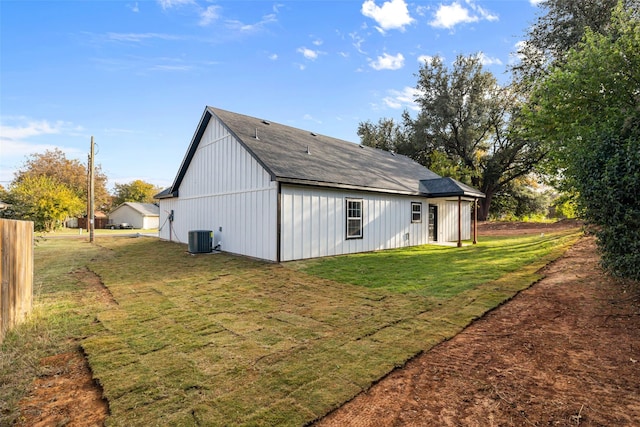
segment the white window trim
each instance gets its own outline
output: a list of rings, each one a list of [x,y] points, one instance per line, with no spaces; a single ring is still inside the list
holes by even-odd
[[[358,239],[363,239],[363,199],[353,198],[345,198],[345,226],[346,238],[347,240]],[[349,202],[354,202],[359,203],[360,207],[360,217],[349,217]],[[349,225],[350,221],[359,221],[359,235],[349,235]]]

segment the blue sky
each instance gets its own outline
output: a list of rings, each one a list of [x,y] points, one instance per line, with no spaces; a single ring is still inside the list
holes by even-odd
[[[404,109],[414,110],[413,95],[418,69],[425,57],[441,55],[449,65],[458,54],[481,54],[485,67],[505,83],[517,44],[537,17],[539,0],[448,0],[438,1],[378,0],[216,1],[212,0],[60,1],[0,0],[0,185],[7,186],[28,155],[59,147],[68,157],[86,161],[92,135],[97,143],[97,161],[109,178],[109,186],[141,179],[162,187],[171,185],[206,104],[358,143],[357,124],[386,117],[399,118]]]

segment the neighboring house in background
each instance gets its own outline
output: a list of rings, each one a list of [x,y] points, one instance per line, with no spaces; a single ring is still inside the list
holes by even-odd
[[[159,227],[159,208],[156,204],[150,203],[125,202],[114,209],[109,213],[109,224],[120,225],[118,224],[128,223],[136,229],[155,229]]]
[[[450,178],[443,178],[407,157],[263,120],[211,107],[206,107],[172,186],[155,196],[160,203],[160,238],[187,243],[190,231],[209,230],[214,231],[214,243],[225,251],[273,261],[283,261],[387,249],[437,242],[461,241],[471,238],[471,205],[484,196],[481,192]]]

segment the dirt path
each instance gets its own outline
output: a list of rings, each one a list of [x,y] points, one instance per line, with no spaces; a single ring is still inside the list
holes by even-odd
[[[598,261],[593,238],[584,238],[562,258],[546,268],[546,278],[479,320],[452,339],[419,356],[319,422],[317,426],[626,426],[640,425],[640,297],[629,285],[605,277],[597,267]],[[108,410],[80,352],[54,356],[42,361],[52,373],[38,379],[30,396],[22,402],[22,426],[64,425],[82,427],[102,425]],[[481,235],[512,233],[498,225],[481,227]],[[518,232],[544,232],[553,230],[544,227],[521,225]]]
[[[513,300],[483,317],[452,339],[421,355],[321,421],[316,426],[441,426],[640,426],[640,302],[637,291],[602,275],[599,269],[593,238],[584,238],[562,258],[546,268],[546,278],[517,296]]]

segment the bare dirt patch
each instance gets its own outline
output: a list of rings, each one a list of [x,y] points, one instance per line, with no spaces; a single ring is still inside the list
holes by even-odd
[[[20,402],[21,416],[17,423],[18,426],[42,427],[49,426],[86,427],[102,426],[109,411],[108,402],[102,398],[102,389],[94,380],[87,359],[79,347],[73,351],[46,357],[40,361],[42,374],[34,381],[30,395]],[[117,303],[110,292],[104,285],[99,276],[85,268],[81,268],[71,273],[86,291],[83,297],[95,299],[99,303],[106,307]]]
[[[93,272],[86,268],[82,268],[72,272],[72,273],[78,282],[82,284],[87,292],[86,295],[91,295],[100,303],[107,307],[113,305],[117,305],[117,301],[113,297],[110,291],[102,282],[101,278]]]
[[[636,284],[613,280],[600,271],[593,237],[582,238],[564,257],[545,268],[546,278],[474,323],[452,339],[415,358],[404,367],[393,372],[370,389],[317,423],[318,426],[528,426],[632,426],[640,423],[640,300]]]
[[[99,386],[94,383],[88,364],[83,354],[79,351],[60,354],[42,359],[41,363],[45,371],[44,375],[34,381],[32,394],[21,402],[21,417],[16,425],[23,426],[41,427],[50,426],[86,427],[102,426],[108,413],[108,403],[102,399],[102,392]]]

